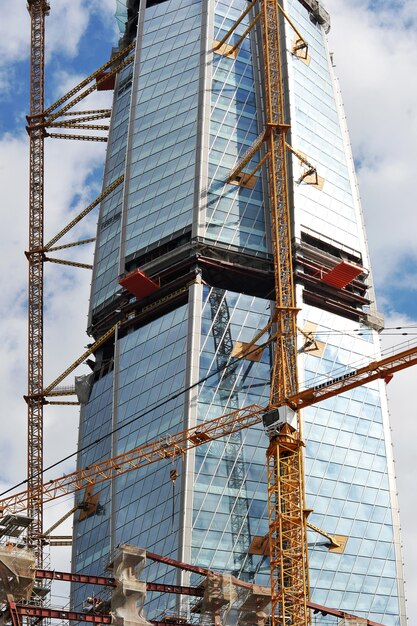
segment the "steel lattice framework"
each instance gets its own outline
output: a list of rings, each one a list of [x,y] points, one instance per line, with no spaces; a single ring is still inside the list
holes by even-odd
[[[203,423],[188,430],[155,440],[116,456],[42,484],[44,502],[82,490],[151,463],[183,456],[188,450],[247,428],[260,423],[265,413],[280,406],[297,406],[299,410],[315,404],[323,400],[378,379],[384,379],[401,370],[417,364],[417,345],[406,350],[380,360],[373,362],[354,371],[348,376],[343,376],[330,380],[326,383],[304,390],[276,405],[265,407],[254,404]],[[28,508],[29,492],[25,491],[0,499],[0,512],[17,513]]]
[[[27,252],[29,267],[28,318],[28,393],[27,397],[28,413],[28,487],[30,495],[28,502],[28,515],[34,519],[28,531],[28,546],[34,549],[37,563],[42,565],[42,480],[43,458],[43,272],[44,202],[44,128],[36,127],[29,131],[30,145],[29,234],[29,248]],[[49,6],[45,0],[29,0],[28,7],[31,18],[30,106],[29,122],[41,118],[44,108],[44,60],[45,38],[45,17],[49,10]]]
[[[44,246],[44,143],[45,137],[91,141],[107,141],[107,137],[98,135],[74,134],[74,130],[108,131],[108,126],[89,123],[110,117],[110,110],[106,109],[82,111],[69,111],[77,104],[110,78],[133,61],[133,55],[127,55],[133,48],[133,44],[121,51],[45,110],[44,104],[45,68],[45,18],[51,8],[46,0],[28,0],[31,30],[30,81],[30,111],[27,117],[29,140],[29,245],[26,254],[29,266],[28,287],[28,391],[25,397],[28,408],[27,467],[29,499],[27,513],[33,520],[28,529],[27,544],[34,550],[37,565],[42,566],[43,500],[42,478],[43,464],[43,407],[46,402],[43,381],[44,352],[43,339],[44,263],[49,262],[91,270],[91,265],[45,256],[49,252],[93,242],[93,238],[63,245],[54,248],[53,245],[84,217],[123,181],[123,177],[119,177],[89,206]],[[46,128],[65,128],[67,133],[48,133]]]
[[[270,399],[272,405],[298,392],[296,335],[296,314],[291,253],[291,232],[287,183],[286,150],[286,132],[288,127],[284,122],[284,111],[280,49],[281,45],[279,8],[276,0],[264,0],[260,3],[264,62],[265,67],[264,78],[267,128],[269,201],[271,217],[277,316],[277,333]],[[267,451],[269,528],[272,616],[273,623],[285,626],[304,626],[310,622],[310,612],[306,606],[309,599],[308,567],[301,423],[298,413],[293,424],[282,422],[270,437],[270,444]]]

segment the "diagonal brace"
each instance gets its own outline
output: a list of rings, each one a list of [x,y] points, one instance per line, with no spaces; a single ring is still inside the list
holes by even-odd
[[[251,160],[258,151],[269,134],[270,130],[268,127],[267,129],[261,132],[250,147],[246,151],[233,169],[230,173],[227,182],[231,182],[236,180],[239,176],[244,168]]]
[[[127,55],[134,47],[136,43],[132,43],[95,71],[78,84],[50,106],[44,111],[43,115],[48,115],[73,96],[108,69],[110,68],[121,59]],[[59,116],[64,112],[58,111]],[[55,113],[53,117],[58,116]]]
[[[103,200],[115,189],[124,181],[124,177],[123,175],[118,178],[112,183],[88,206],[66,226],[44,246],[44,251],[50,251],[53,245],[66,234],[79,222],[89,213]]]
[[[314,174],[316,178],[316,183],[318,183],[318,177],[317,168],[301,153],[292,147],[290,144],[286,143],[286,147],[305,165],[306,165],[307,169],[300,177],[297,181],[297,184],[300,184],[308,175]]]
[[[237,27],[242,21],[253,7],[254,7],[258,0],[253,0],[247,7],[222,39],[213,47],[213,51],[219,50],[226,42],[233,33]]]
[[[95,342],[74,362],[59,376],[47,387],[43,391],[43,395],[45,396],[61,382],[89,356],[92,354],[114,334],[119,325],[119,322],[112,327],[101,337]]]
[[[66,260],[62,259],[58,259],[44,256],[43,261],[47,261],[52,263],[64,265],[84,269],[88,269],[92,270],[93,266],[89,264],[87,264]]]

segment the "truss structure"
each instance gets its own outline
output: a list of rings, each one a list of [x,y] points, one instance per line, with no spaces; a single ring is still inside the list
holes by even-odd
[[[76,139],[86,141],[107,141],[107,136],[96,133],[107,133],[109,127],[95,122],[108,118],[111,112],[107,109],[82,111],[71,110],[76,105],[133,61],[132,45],[121,51],[101,67],[46,109],[44,105],[45,77],[45,18],[51,9],[47,0],[28,0],[31,29],[30,85],[30,111],[27,117],[27,130],[29,137],[29,245],[26,253],[29,268],[28,291],[28,391],[25,397],[28,409],[27,473],[29,493],[28,514],[33,520],[28,529],[27,544],[35,552],[37,564],[42,566],[43,556],[42,537],[43,527],[42,473],[43,469],[43,408],[46,403],[43,380],[44,353],[43,338],[44,263],[49,262],[91,270],[91,265],[46,256],[46,253],[93,242],[94,238],[54,247],[55,243],[86,215],[124,179],[118,179],[94,202],[67,226],[63,229],[45,246],[44,241],[44,143],[46,136],[62,139]],[[58,133],[48,131],[56,128],[68,131]],[[85,133],[93,130],[94,134]]]
[[[43,400],[42,396],[43,382],[43,262],[42,256],[44,229],[44,129],[40,127],[31,129],[29,134],[30,142],[29,164],[30,170],[29,211],[29,246],[27,254],[29,266],[28,315],[28,393],[27,397],[28,415],[28,487],[31,495],[28,502],[28,514],[33,520],[28,535],[28,546],[34,550],[38,564],[42,564],[42,543],[40,537],[42,533],[42,492],[41,488],[43,463]],[[30,120],[40,118],[44,108],[44,64],[45,42],[45,17],[49,11],[49,4],[44,0],[29,0],[28,4],[31,20],[30,106]]]

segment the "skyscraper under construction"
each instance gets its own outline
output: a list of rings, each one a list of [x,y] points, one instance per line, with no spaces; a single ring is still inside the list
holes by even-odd
[[[268,133],[276,132],[266,122],[270,62],[262,28],[259,2],[242,0],[151,0],[118,2],[123,46],[135,41],[135,61],[117,74],[103,185],[105,189],[124,174],[124,179],[100,205],[88,329],[95,338],[119,321],[115,338],[97,352],[89,392],[81,412],[78,466],[84,467],[154,439],[175,433],[251,404],[268,406],[275,346],[275,273],[271,188],[268,179]],[[287,163],[285,170],[288,193],[297,336],[297,359],[300,387],[326,385],[328,380],[345,377],[378,354],[378,332],[383,326],[375,307],[365,233],[345,119],[326,37],[331,18],[318,0],[285,0],[279,10],[280,60]],[[198,447],[174,462],[167,459],[111,480],[95,497],[94,515],[81,514],[74,526],[73,570],[101,572],[117,544],[130,543],[179,560],[226,572],[245,580],[268,585],[270,566],[261,542],[268,534],[266,435],[261,424]],[[341,548],[329,551],[326,538],[312,529],[308,532],[311,600],[393,626],[405,626],[405,607],[397,506],[384,382],[380,380],[338,395],[302,411],[308,521],[339,540]],[[164,597],[152,595],[147,608],[150,619],[172,608]],[[178,582],[166,565],[158,564],[152,571],[154,581]],[[186,585],[188,573],[179,573],[180,582]]]

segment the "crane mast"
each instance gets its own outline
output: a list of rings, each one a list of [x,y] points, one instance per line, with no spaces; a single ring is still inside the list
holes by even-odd
[[[28,288],[28,392],[27,396],[28,418],[27,466],[29,499],[28,504],[28,514],[33,520],[28,530],[28,546],[34,550],[37,564],[42,566],[42,518],[43,514],[42,495],[43,445],[43,279],[44,195],[44,128],[35,124],[41,120],[44,107],[44,82],[45,18],[50,8],[46,0],[28,0],[28,10],[30,14],[31,28],[30,81],[29,142],[30,146],[29,165],[30,176],[29,181],[29,247],[26,253],[29,267]]]
[[[291,232],[287,182],[286,151],[286,132],[289,128],[284,122],[279,8],[276,0],[263,0],[261,4],[264,63],[264,74],[267,142],[269,155],[268,164],[269,200],[271,216],[275,287],[277,337],[271,383],[270,400],[272,406],[281,400],[298,392],[296,336],[296,313],[291,254]],[[269,529],[272,615],[273,624],[289,626],[304,626],[310,622],[309,612],[307,605],[309,595],[303,461],[300,417],[297,412],[293,421],[279,420],[274,427],[269,428],[270,441],[267,452]]]

